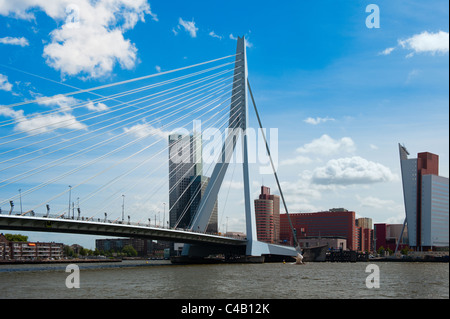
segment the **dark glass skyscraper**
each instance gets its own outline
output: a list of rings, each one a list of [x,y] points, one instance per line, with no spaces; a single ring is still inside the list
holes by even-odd
[[[188,228],[195,214],[209,180],[209,178],[202,175],[202,158],[201,135],[195,133],[191,135],[173,134],[169,136],[169,227]],[[217,201],[207,229],[207,232],[217,232]]]

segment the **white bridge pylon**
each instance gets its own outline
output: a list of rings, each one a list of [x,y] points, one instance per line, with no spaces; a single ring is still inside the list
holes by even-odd
[[[297,252],[294,247],[289,247],[264,243],[257,240],[256,223],[252,202],[250,196],[251,195],[249,178],[248,147],[247,135],[245,133],[248,126],[248,75],[245,37],[238,37],[236,53],[232,95],[230,109],[229,129],[222,148],[220,160],[216,163],[209,182],[190,227],[191,229],[196,231],[205,232],[213,211],[215,203],[217,197],[232,156],[234,152],[239,135],[241,134],[243,163],[243,173],[246,231],[247,240],[246,251],[247,256],[277,255],[290,256],[297,256]],[[198,247],[193,248],[191,245],[185,245],[183,249],[182,255],[187,256],[208,255],[208,251]]]

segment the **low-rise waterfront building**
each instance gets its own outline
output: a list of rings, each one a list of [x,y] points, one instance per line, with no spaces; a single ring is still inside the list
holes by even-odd
[[[59,259],[63,257],[64,247],[64,243],[44,242],[35,242],[15,241],[11,241],[6,238],[3,234],[0,234],[0,260],[27,260],[50,259]]]

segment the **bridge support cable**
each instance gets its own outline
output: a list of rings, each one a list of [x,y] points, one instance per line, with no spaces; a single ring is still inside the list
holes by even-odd
[[[112,194],[107,198],[105,199],[103,203],[109,203],[109,205],[98,211],[93,215],[100,213],[106,209],[106,207],[111,206],[111,200],[115,199],[119,194],[128,193],[133,193],[132,190],[139,185],[141,185],[144,181],[148,181],[153,174],[157,172],[166,167],[167,163],[163,161],[159,166],[155,167],[150,173],[142,177],[137,181],[130,186],[124,187]],[[148,193],[151,194],[149,199],[141,199],[141,205],[144,205],[152,199],[158,191],[164,188],[164,185],[168,183],[168,179],[156,185],[151,189],[150,189]],[[158,152],[155,156],[164,152],[170,148],[166,147]],[[173,187],[173,188],[177,186],[177,184],[181,183],[181,179]],[[187,172],[181,177],[183,178],[189,172]],[[221,112],[222,111],[227,108],[222,108]],[[176,175],[176,172],[171,173]],[[91,197],[92,194],[88,196]],[[170,215],[170,209],[169,212]]]
[[[228,99],[220,103],[214,107],[210,109],[205,113],[203,115],[207,114],[211,111],[225,103],[230,98],[226,98]],[[206,121],[202,122],[202,124],[206,124],[207,123],[215,117],[215,115],[221,112],[225,109],[229,107],[227,106],[226,108],[222,108],[219,112],[216,112],[216,114],[212,116],[208,119]],[[215,124],[216,124],[221,121],[220,120],[224,118],[225,115],[223,115],[210,127],[212,127],[216,128]],[[173,188],[177,187],[177,185],[182,180],[179,180],[178,183],[174,185],[173,185],[172,189]],[[158,152],[158,154],[165,150],[164,148],[162,151]],[[226,123],[222,124],[221,123],[220,127],[224,125]],[[160,165],[158,166],[161,167],[164,163]],[[228,92],[224,94],[226,95],[230,92]],[[177,172],[173,172],[174,175]],[[159,190],[161,187],[163,186],[159,186]],[[169,194],[170,192],[172,190],[169,190]],[[150,194],[153,192],[149,192]],[[187,174],[188,172],[184,173]],[[169,212],[170,214],[170,209]]]
[[[174,227],[177,227],[179,223],[184,216],[186,212],[189,207],[189,205],[187,205],[184,210],[183,212],[176,222]],[[192,181],[189,185],[184,191],[177,199],[173,204],[174,207],[179,200],[180,200],[183,195],[189,188],[189,186],[194,182]],[[169,191],[169,194],[177,185],[176,183]],[[220,126],[219,129],[219,131],[222,127],[222,126],[226,124],[226,122]],[[182,176],[181,178],[178,182],[179,184],[183,178]],[[231,97],[232,99],[234,95],[239,94],[237,93],[233,94]],[[202,183],[202,187],[206,182],[206,181]],[[226,114],[221,117],[222,119]],[[185,174],[186,174],[189,172],[187,171]],[[192,197],[195,197],[197,194],[194,194],[196,195]],[[170,209],[169,212],[170,214]],[[198,193],[198,191],[196,192]],[[200,188],[201,190],[201,187]]]
[[[134,144],[135,143],[141,140],[139,139],[138,139],[133,142],[131,142],[128,144],[132,143]],[[68,155],[70,156],[65,156],[69,159],[73,158],[73,154],[72,156]],[[202,102],[204,100],[200,100],[195,103],[194,104],[194,105],[198,103],[198,102]],[[176,122],[180,121],[180,120],[184,118],[178,118]],[[126,135],[125,132],[119,135],[123,136]],[[176,110],[175,113],[178,113],[182,110]],[[6,180],[10,180],[14,178],[10,178]],[[23,175],[23,173],[22,173],[18,176]],[[221,90],[224,87],[220,87]],[[127,147],[129,145],[127,144],[126,144]],[[78,152],[81,153],[85,153],[83,152]],[[16,178],[15,176],[16,180],[17,180],[17,175]],[[11,184],[11,182],[7,184]],[[0,188],[3,187],[2,185]],[[142,140],[144,138],[143,136]],[[226,95],[225,93],[224,96]],[[98,142],[97,144],[99,144]],[[100,144],[102,144],[101,142]]]
[[[172,97],[168,99],[142,107],[137,110],[134,110],[130,112],[123,114],[118,115],[117,117],[108,119],[101,122],[94,123],[96,124],[94,125],[102,124],[107,121],[110,121],[118,117],[124,116],[130,114],[134,112],[140,111],[151,106],[153,106],[169,100],[179,96],[181,96],[182,95],[177,95],[174,97]],[[209,87],[216,83],[220,83],[224,81],[220,79],[220,80],[213,81],[215,82],[200,87],[189,91],[187,92],[196,92],[193,90],[197,90]],[[9,159],[5,160],[4,159],[1,163],[7,162],[17,158],[19,157],[17,157]],[[12,151],[10,148],[9,150],[1,153],[0,154],[4,154],[8,153]],[[153,109],[156,110],[168,104],[168,103],[155,108]],[[18,150],[25,147],[26,146],[22,146],[12,150]],[[205,78],[205,79],[196,80],[202,82],[209,79]],[[84,130],[89,126],[86,126],[86,128],[84,128],[76,130],[77,131]],[[40,141],[35,143],[27,144],[27,146],[39,143]],[[173,109],[174,104],[168,107]],[[91,133],[89,132],[82,135],[80,136],[82,136],[86,135]],[[56,137],[61,137],[67,134],[63,134]],[[139,115],[134,115],[133,118],[138,116]],[[70,140],[71,140],[78,137],[73,137],[75,138],[69,139]],[[107,113],[103,114],[101,115],[106,115]],[[125,120],[123,120],[119,122],[123,122]],[[51,138],[49,139],[45,139],[48,140],[53,139]],[[157,112],[157,113],[162,111],[161,110]],[[27,155],[31,153],[27,153],[26,155]],[[189,84],[187,85],[191,85],[193,84]],[[182,97],[181,99],[178,100],[182,100]]]
[[[72,174],[105,158],[119,151],[124,149],[128,146],[142,140],[148,136],[143,136],[109,152],[95,159],[90,161],[75,169],[65,173],[61,175],[55,179],[48,181],[36,187],[26,191],[21,194],[26,195],[32,191],[36,190],[54,182],[62,178]],[[127,157],[103,170],[91,177],[76,185],[71,188],[74,189],[98,176],[103,173],[133,157],[141,153],[155,144],[161,140],[158,140]],[[193,112],[200,112],[210,105],[202,105],[200,108],[196,109],[187,115],[185,115],[173,121],[172,124],[179,122],[184,119]],[[51,199],[52,200],[68,192],[64,190],[64,192],[56,196]],[[43,203],[37,206],[42,206],[46,203]],[[45,202],[49,202],[49,200]]]
[[[147,95],[127,102],[123,102],[119,104],[109,107],[109,111],[98,114],[88,118],[82,118],[92,113],[98,113],[98,111],[92,112],[86,115],[82,115],[77,118],[80,122],[83,122],[123,110],[131,106],[135,107],[135,109],[115,116],[99,122],[98,121],[92,124],[85,124],[86,128],[81,128],[58,135],[50,137],[46,139],[41,139],[32,143],[28,143],[24,146],[18,147],[14,149],[9,149],[0,153],[0,155],[6,154],[27,147],[65,136],[76,132],[85,130],[92,126],[98,126],[106,122],[113,121],[114,119],[129,115],[130,114],[139,112],[162,102],[162,101],[137,108],[135,106],[155,99],[160,97],[203,82],[208,81],[218,76],[222,75],[231,71],[232,70],[227,70],[198,79],[160,92]],[[0,143],[2,145],[14,142],[35,136],[36,135],[28,135],[23,137],[5,142]],[[223,82],[223,79],[219,79],[208,84],[208,86],[216,83],[217,82]],[[65,127],[58,126],[56,129],[63,128]],[[82,135],[91,134],[91,130],[89,132]],[[115,108],[122,105],[126,105],[120,108]],[[24,133],[16,133],[12,135],[23,134]],[[158,109],[162,106],[154,108],[154,110]],[[76,136],[73,138],[78,138],[81,136]],[[6,139],[7,136],[1,137]],[[107,127],[114,124],[115,123],[108,125]],[[43,129],[41,127],[36,129]],[[103,129],[103,127],[97,130]],[[166,99],[165,101],[170,99]],[[42,133],[38,133],[37,135]]]
[[[144,161],[137,166],[131,169],[112,180],[107,184],[102,186],[101,189],[99,189],[95,192],[91,194],[86,198],[83,200],[87,200],[91,197],[94,196],[97,192],[113,183],[117,182],[120,179],[129,174],[155,157],[165,152],[169,149],[168,145],[161,150],[156,153],[149,158]],[[208,123],[211,119],[215,118],[217,114],[219,114],[228,107],[224,107],[211,116],[204,122],[202,122],[203,124]],[[147,179],[152,175],[150,174],[157,172],[159,168],[160,168],[167,163],[163,163],[154,170],[148,175],[144,178]],[[208,110],[205,114],[206,114],[225,103],[225,101]],[[211,125],[214,125],[224,117],[223,115],[221,118]],[[187,124],[182,127],[189,125]],[[122,188],[122,192],[124,191]],[[118,193],[120,192],[116,192],[116,194]],[[184,173],[187,174],[188,172]]]
[[[120,93],[108,96],[101,95],[91,91],[87,92],[89,93],[100,97],[100,98],[83,103],[81,103],[81,106],[74,105],[72,108],[73,109],[85,106],[87,103],[92,102],[94,103],[99,102],[103,102],[109,100],[117,101],[121,104],[126,103],[116,99],[119,97],[123,97],[123,96],[145,90],[177,81],[213,70],[222,67],[226,65],[232,64],[235,62],[230,62],[201,71],[190,74],[176,78],[171,80],[165,81],[150,85],[145,86]],[[21,70],[0,64],[2,66],[30,75],[49,81],[63,85],[67,87],[81,91],[82,89],[60,82]],[[9,120],[0,122],[0,127],[6,125],[16,122],[17,124],[17,119],[13,120]],[[49,110],[50,111],[38,113],[40,116],[54,112],[55,111]],[[62,97],[57,95],[52,97],[48,97],[50,101]],[[15,105],[7,105],[9,106],[2,105],[1,107],[12,107]],[[34,100],[29,103],[38,102],[40,101]],[[26,117],[24,116],[21,118],[26,119]]]
[[[180,71],[196,67],[215,62],[237,56],[234,54],[223,57],[203,62],[171,70],[157,73],[122,81],[108,84],[86,89],[79,90],[72,92],[61,94],[58,96],[65,96],[63,97],[71,96],[83,93],[86,93],[98,90],[112,87],[152,78]],[[44,103],[50,101],[55,98],[54,96],[52,97],[48,97],[40,98],[33,100],[25,101],[13,104],[8,105],[10,108],[27,104],[36,103]]]
[[[270,151],[270,150],[263,128],[261,120],[259,114],[250,85],[250,84],[247,78],[247,83],[250,95],[252,102],[256,115],[261,131],[265,144],[266,150],[268,154],[273,172],[283,204],[284,207],[286,212],[289,223],[294,240],[294,247],[298,247],[299,248],[295,229],[294,229],[289,213],[285,199],[275,167],[272,158]]]
[[[14,164],[6,168],[0,169],[2,171],[8,170],[16,166],[24,164],[31,161],[48,155],[53,153],[58,152],[64,149],[81,143],[111,132],[117,128],[121,128],[134,123],[138,122],[142,120],[141,116],[150,111],[148,111],[141,113],[132,117],[141,117],[136,120],[131,122],[128,122],[121,126],[116,127],[112,130],[107,131],[95,136],[79,141],[75,143],[72,143],[61,148],[54,150],[50,152],[46,152],[34,158],[29,159],[19,163]],[[34,152],[41,152],[49,148],[52,148],[61,143],[56,143],[56,144],[48,146],[39,150],[33,151]],[[123,133],[118,135],[113,138],[115,140],[123,136],[128,132],[124,131]],[[75,154],[65,156],[73,159]],[[162,118],[158,118],[152,122],[160,121]],[[118,121],[120,122],[129,120],[129,118]],[[172,108],[178,104],[175,104],[166,109]],[[7,162],[9,160],[4,160],[6,161],[0,162],[0,164]],[[45,166],[49,166],[51,164],[46,162]],[[22,176],[26,174],[25,172],[20,174]],[[111,124],[112,125],[116,125],[118,122]],[[82,135],[87,135],[91,133],[87,133]],[[4,182],[10,179],[7,179],[2,181]],[[218,89],[225,88],[223,86]],[[196,97],[190,99],[194,99],[198,97],[197,95]],[[87,152],[83,149],[83,153]],[[152,124],[151,122],[146,124]],[[187,99],[183,101],[184,103]],[[21,155],[17,157],[24,156]],[[81,153],[80,152],[75,153]]]
[[[202,110],[203,109],[205,108],[203,107],[198,109],[197,108],[197,112]],[[115,150],[114,152],[117,152],[115,151],[120,150],[124,148],[122,147],[120,148]],[[219,92],[225,87],[221,86]],[[100,159],[104,158],[104,156],[100,157],[102,158],[98,158]],[[70,175],[68,174],[64,174],[64,176]],[[126,145],[127,146],[131,143],[133,142],[131,142]],[[223,94],[223,96],[227,95],[225,94],[227,93]],[[139,139],[135,141],[135,142],[139,141]],[[176,113],[180,112],[179,111],[175,112]],[[111,151],[108,155],[112,153]],[[183,119],[182,117],[181,119]],[[73,173],[72,171],[71,173]],[[24,193],[23,195],[25,195]],[[194,104],[195,106],[195,103]]]
[[[200,186],[194,195],[195,196],[191,196],[190,200],[186,206],[185,207],[182,213],[178,219],[174,227],[175,228],[176,228],[187,212],[191,205],[193,200],[194,200],[201,190],[208,182],[209,181],[204,181]],[[175,203],[178,202],[183,194],[184,194],[192,183],[193,181],[191,183],[180,196]],[[194,216],[191,216],[192,219],[191,219],[190,223],[192,226],[193,220],[195,213]],[[226,132],[225,131],[222,135],[226,137]],[[219,140],[218,143],[222,144],[222,140]],[[208,169],[208,173],[210,168],[211,170],[211,165]],[[198,230],[196,230],[191,228],[191,230],[196,231]],[[213,183],[216,183],[216,180],[214,180]],[[206,232],[206,228],[205,230],[202,232]],[[218,161],[221,159],[217,159]],[[236,121],[236,120],[237,119],[233,120]],[[229,146],[224,146],[227,147]]]
[[[175,184],[169,187],[169,194],[176,189],[181,182],[185,177],[188,177],[189,171],[186,171]],[[226,124],[227,120],[225,121],[217,127],[216,124],[221,122],[227,114],[224,114],[213,124],[209,127],[219,130]],[[189,185],[185,188],[182,194],[176,199],[175,203],[172,203],[172,206],[175,206],[176,204],[193,183],[192,180]],[[177,174],[177,171],[181,170],[181,167],[178,168],[171,172],[173,176]],[[214,117],[210,117],[210,118],[202,123],[202,129],[205,129],[204,123],[205,124]],[[156,189],[160,189],[164,186],[160,184],[155,187]],[[189,143],[189,147],[193,147],[192,146],[194,142],[192,139]],[[186,208],[190,205],[188,204],[180,218],[182,218],[186,212]],[[168,182],[171,177],[169,172],[169,177],[164,184]],[[221,111],[228,109],[228,105],[226,107],[221,109]],[[199,191],[197,190],[196,194],[192,195],[195,197]],[[154,193],[153,192],[149,192],[153,197]],[[172,208],[171,206],[169,209],[169,215]],[[205,175],[204,169],[202,174]],[[203,186],[205,182],[203,182],[202,185]],[[177,225],[173,226],[177,228]],[[220,105],[224,103],[222,102]],[[178,222],[175,224],[178,224],[179,220]]]
[[[142,116],[152,110],[149,110],[133,116],[111,124],[107,126],[113,125],[117,125],[119,123],[127,121],[131,118],[140,117],[132,122],[127,122],[121,126],[117,127],[113,129],[90,138],[79,141],[58,149],[48,152],[41,154],[37,157],[23,161],[2,169],[0,171],[8,170],[16,166],[21,165],[33,160],[62,150],[70,146],[73,146],[104,134],[109,133],[119,128],[122,128],[128,125],[136,123],[142,120]],[[151,114],[152,115],[168,110],[177,106],[181,103],[185,103],[186,101],[198,99],[201,95],[197,95],[187,99],[184,97],[179,98],[178,101],[183,101],[177,104],[173,104],[167,103],[162,105],[157,108],[168,105],[170,106],[155,113]],[[42,151],[51,148],[61,143],[57,143],[46,147],[32,152]],[[114,137],[115,140],[127,134],[126,130],[122,133]],[[178,110],[176,110],[163,116],[167,118],[175,113],[178,113]],[[158,118],[146,124],[152,124],[156,122],[160,121],[164,118]],[[214,89],[217,91],[219,91],[227,86],[222,85]],[[204,97],[203,99],[207,98],[212,97],[212,93]],[[10,160],[4,160],[1,164],[2,164]],[[86,133],[81,136],[90,134],[91,133]],[[13,159],[15,159],[24,155],[21,155]],[[189,94],[188,96],[193,94]],[[73,139],[69,139],[70,141]]]
[[[83,200],[86,200],[93,196],[97,192],[113,183],[117,182],[120,179],[129,174],[134,170],[138,168],[134,166],[134,168],[122,174],[101,187],[100,189],[93,193]],[[147,162],[155,157],[168,149],[168,146],[167,146],[161,150],[150,158],[147,159],[142,163],[138,166],[141,166]],[[222,102],[213,107],[208,109],[203,115],[205,115],[209,113],[219,107],[226,102],[226,100]],[[210,117],[209,119],[202,123],[208,123],[211,119],[216,118],[214,117],[225,109],[224,107],[217,112],[211,116]],[[217,101],[217,99],[205,105],[205,108],[214,103],[211,103]],[[228,93],[223,94],[227,96]],[[220,119],[215,122],[217,123]],[[183,126],[184,128],[187,124]]]
[[[232,70],[228,69],[202,78],[166,90],[141,97],[132,100],[108,107],[107,111],[100,112],[95,110],[89,113],[77,117],[78,121],[87,126],[73,130],[63,134],[63,135],[67,135],[73,132],[81,131],[87,129],[89,126],[83,122],[95,119],[101,116],[105,116],[109,114],[123,110],[131,106],[135,107],[135,106],[149,101],[179,90],[185,87],[193,86],[195,84],[207,81],[213,78],[224,74]],[[4,142],[0,143],[0,146],[10,143],[17,142],[24,139],[29,139],[43,133],[39,131],[46,127],[45,133],[47,133],[59,129],[70,127],[74,123],[70,123],[72,119],[66,119],[53,124],[53,128],[47,128],[47,126],[42,126],[27,130],[26,132],[20,132],[0,137],[0,140],[12,137],[17,135],[26,134],[25,136]],[[136,112],[149,106],[145,106],[140,108],[136,108],[136,110],[130,112]],[[53,138],[41,140],[32,144],[41,143]],[[19,124],[22,122],[13,120],[13,124]],[[93,101],[89,101],[83,104],[83,106],[92,102]],[[29,134],[33,131],[37,131],[35,134]],[[53,113],[60,113],[59,109]],[[70,109],[75,109],[72,105]],[[94,125],[99,125],[97,121]],[[31,119],[35,120],[36,116]],[[121,105],[123,107],[116,108]],[[118,116],[122,116],[125,114],[121,114]],[[42,112],[37,115],[38,117]],[[63,125],[66,121],[66,125]],[[91,116],[90,114],[95,114]]]

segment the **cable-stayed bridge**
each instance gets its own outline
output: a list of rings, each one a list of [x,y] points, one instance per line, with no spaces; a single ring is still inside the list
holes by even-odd
[[[236,54],[185,67],[87,89],[83,89],[8,105],[0,107],[0,209],[0,229],[4,229],[147,238],[185,243],[182,256],[203,257],[217,253],[258,257],[266,255],[295,256],[298,252],[292,247],[264,243],[257,241],[255,217],[252,207],[249,170],[248,109],[250,95],[261,130],[262,126],[248,81],[247,60],[244,38],[238,38]],[[219,235],[217,200],[230,164],[242,164],[243,191],[246,238],[233,238]],[[263,129],[262,134],[286,213],[287,208]],[[201,144],[206,135],[211,140],[205,147]],[[161,203],[163,207],[163,215],[161,223]],[[166,221],[166,203],[169,216]],[[125,215],[125,199],[128,204]]]

